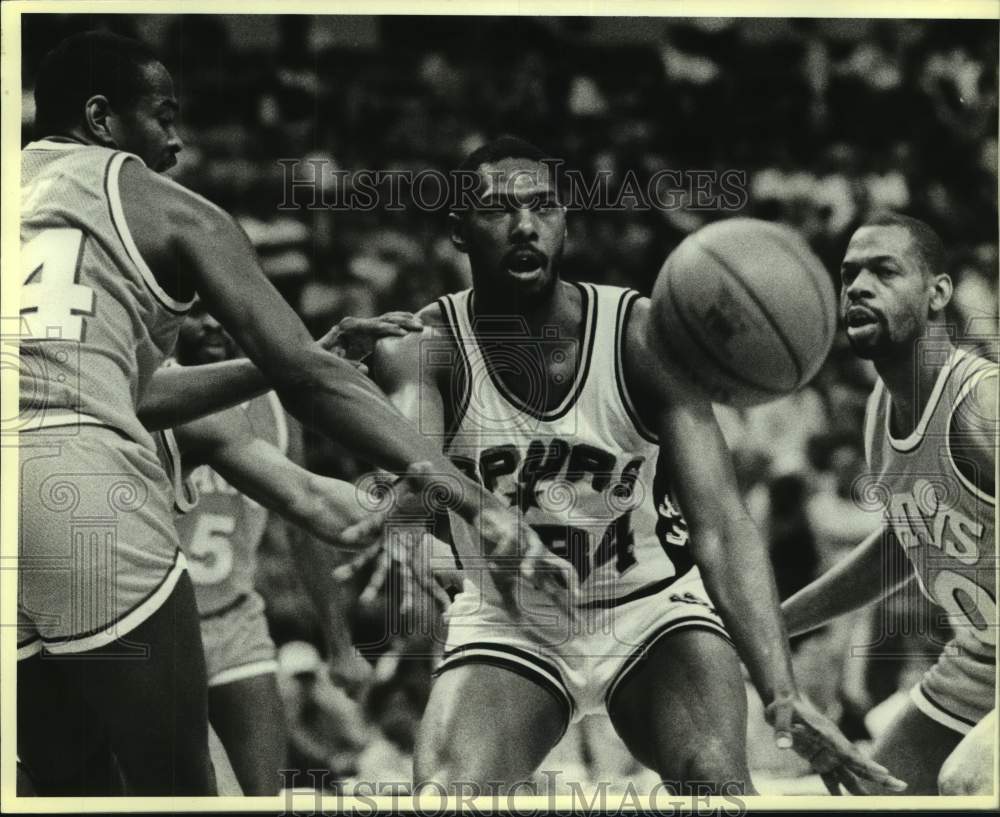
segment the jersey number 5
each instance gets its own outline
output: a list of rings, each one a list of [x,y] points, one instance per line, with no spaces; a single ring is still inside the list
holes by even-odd
[[[208,513],[198,514],[191,542],[189,571],[193,582],[200,585],[216,584],[229,576],[233,567],[233,548],[230,538],[235,529],[236,522],[232,516]]]
[[[22,286],[20,302],[20,314],[27,327],[29,339],[84,341],[86,327],[83,317],[94,315],[96,298],[93,290],[77,282],[84,246],[84,232],[71,228],[52,228],[41,232],[21,247]]]

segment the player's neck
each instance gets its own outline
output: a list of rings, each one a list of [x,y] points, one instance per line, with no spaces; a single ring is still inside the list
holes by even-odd
[[[480,288],[475,289],[473,295],[473,310],[476,318],[487,318],[492,322],[510,318],[528,329],[531,337],[541,337],[544,329],[564,324],[575,325],[579,319],[576,287],[559,279],[549,292],[539,297],[519,298],[516,293],[507,292],[500,294]]]
[[[907,437],[914,431],[929,401],[942,368],[950,361],[953,348],[947,339],[942,339],[931,348],[919,342],[912,343],[900,357],[875,361],[875,367],[891,396],[891,426],[894,437]]]
[[[95,141],[87,138],[85,133],[79,128],[73,128],[59,132],[46,134],[39,139],[43,141],[49,141],[81,144],[86,145],[94,145],[99,144]]]

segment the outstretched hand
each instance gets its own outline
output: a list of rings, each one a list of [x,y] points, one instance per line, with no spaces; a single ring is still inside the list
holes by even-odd
[[[880,791],[899,792],[906,789],[907,784],[892,775],[889,770],[867,757],[842,734],[835,724],[801,697],[786,696],[775,700],[765,708],[765,716],[775,732],[776,742],[779,748],[792,748],[810,763],[814,770],[820,775],[830,794],[839,796],[841,785],[848,793],[860,795],[880,793]]]
[[[536,532],[507,509],[487,508],[478,514],[474,523],[484,542],[488,568],[505,607],[515,621],[522,617],[516,597],[516,587],[519,579],[526,580],[560,607],[572,608],[564,569],[565,565],[546,548]],[[548,569],[539,569],[546,565]]]
[[[343,319],[318,340],[317,344],[322,348],[357,364],[359,368],[364,368],[360,362],[373,352],[376,342],[385,337],[403,337],[409,332],[422,330],[423,324],[411,312],[393,311],[374,318],[363,318],[347,317]]]

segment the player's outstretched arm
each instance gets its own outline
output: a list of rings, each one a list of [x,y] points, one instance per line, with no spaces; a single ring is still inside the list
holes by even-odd
[[[869,535],[847,556],[822,575],[784,601],[781,608],[786,628],[790,635],[798,635],[818,628],[835,618],[863,607],[895,592],[915,577],[912,573],[894,583],[890,583],[884,573],[882,555],[888,532],[881,527]]]
[[[174,427],[214,412],[226,409],[256,397],[272,388],[264,374],[247,358],[197,366],[164,366],[154,373],[138,408],[139,419],[151,431]],[[392,312],[375,318],[345,318],[316,342],[319,347],[348,359],[365,355],[381,337],[402,335],[420,328],[420,323],[407,312]],[[360,362],[352,361],[352,366],[367,371]]]
[[[766,545],[744,505],[738,489],[731,458],[707,396],[657,350],[650,348],[646,333],[650,302],[643,298],[632,312],[625,349],[625,376],[645,422],[658,433],[662,455],[671,473],[677,475],[673,486],[689,529],[692,555],[764,703],[780,747],[794,746],[823,776],[829,790],[836,795],[841,784],[851,791],[860,791],[857,778],[896,789],[905,784],[891,777],[886,769],[862,756],[827,718],[810,706],[798,691],[792,669],[787,637],[781,619],[776,585]]]
[[[254,436],[251,425],[241,409],[229,409],[175,428],[175,435],[187,466],[207,463],[239,491],[325,542],[339,547],[358,549],[374,544],[380,534],[379,522],[358,501],[355,488],[348,483],[314,474],[295,464],[270,443]],[[365,535],[360,537],[352,527],[364,525]]]
[[[174,427],[232,407],[269,391],[271,387],[261,371],[250,360],[240,359],[196,366],[163,366],[154,373],[137,409],[138,418],[150,432]]]
[[[189,275],[209,310],[215,315],[276,389],[288,411],[306,424],[339,440],[357,454],[389,470],[401,472],[414,462],[431,461],[435,469],[464,487],[465,512],[473,514],[480,491],[404,420],[375,385],[346,361],[314,344],[305,326],[265,276],[245,235],[228,215],[210,203],[134,162],[125,162],[120,175],[121,196],[126,218],[139,250],[153,271],[164,276]]]

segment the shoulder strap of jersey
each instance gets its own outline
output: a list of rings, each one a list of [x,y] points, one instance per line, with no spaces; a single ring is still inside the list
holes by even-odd
[[[156,440],[161,451],[161,460],[169,478],[173,489],[173,499],[176,512],[182,514],[190,512],[196,505],[199,497],[196,487],[191,480],[184,477],[181,454],[174,434],[171,429],[165,429],[156,433]]]
[[[110,159],[105,175],[105,191],[109,204],[111,220],[119,238],[129,258],[140,274],[146,285],[164,308],[176,314],[183,314],[188,311],[194,302],[193,298],[186,302],[174,299],[162,288],[140,253],[126,221],[120,193],[119,178],[121,168],[127,159],[143,162],[140,158],[132,154],[124,152],[115,152]]]
[[[864,450],[867,467],[871,468],[876,435],[878,431],[878,418],[880,414],[880,407],[885,387],[880,377],[876,383],[867,401],[864,424]]]
[[[268,402],[273,418],[274,425],[277,440],[276,445],[283,455],[287,456],[289,447],[289,430],[286,415],[280,399],[275,391],[266,392],[265,398]]]

